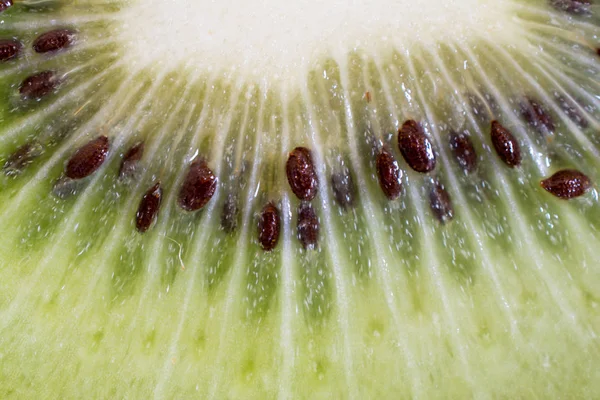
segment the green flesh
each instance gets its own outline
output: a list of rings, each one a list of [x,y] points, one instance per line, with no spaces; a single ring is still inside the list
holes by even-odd
[[[432,49],[414,49],[410,57],[395,51],[376,61],[358,52],[316,64],[301,89],[256,85],[235,76],[193,74],[185,69],[163,73],[148,69],[133,75],[119,60],[119,44],[101,40],[109,22],[71,23],[87,12],[83,4],[32,10],[20,3],[5,12],[1,37],[18,37],[27,44],[41,32],[48,16],[80,29],[82,37],[73,48],[51,57],[32,56],[0,65],[0,161],[3,165],[16,149],[35,138],[44,151],[16,177],[0,175],[0,398],[391,398],[600,398],[600,208],[595,187],[583,197],[568,202],[551,197],[538,183],[560,168],[577,168],[600,183],[600,107],[599,60],[592,49],[572,44],[569,32],[576,32],[597,47],[597,17],[570,18],[536,1],[520,16],[532,47],[541,46],[546,50],[535,57],[482,40],[474,49],[445,45]],[[297,200],[284,176],[287,153],[298,145],[313,149],[321,188],[313,204],[322,224],[318,251],[305,251],[296,237]],[[77,193],[62,200],[51,193],[73,151],[101,133],[111,138],[110,156],[99,170],[79,185]],[[516,169],[507,168],[493,151],[489,137],[489,119],[479,120],[468,104],[466,93],[490,93],[498,103],[494,116],[510,129],[522,145],[523,165]],[[399,154],[395,132],[407,117],[425,121],[438,154],[436,171],[426,176],[412,171]],[[204,155],[221,183],[216,194],[202,211],[187,214],[177,206],[177,195],[193,155]],[[404,190],[400,199],[390,203],[379,188],[369,137],[373,135],[388,144],[404,172]],[[38,102],[22,104],[16,88],[24,78],[45,68],[72,72],[58,91]],[[281,209],[283,231],[275,251],[264,253],[257,240],[257,214],[271,200]],[[164,187],[163,203],[156,224],[143,236],[136,231],[134,218],[141,196],[159,179]],[[524,94],[539,98],[555,120],[556,134],[545,138],[521,118],[517,102]],[[449,129],[468,129],[479,156],[479,167],[469,176],[461,171],[448,146]],[[334,202],[329,176],[347,165],[359,189],[355,206],[346,212]],[[446,184],[456,213],[451,223],[439,224],[429,208],[428,191],[431,176]],[[123,154],[141,139],[146,143],[141,173],[129,183],[116,179]],[[230,235],[220,227],[221,210],[231,188],[237,190],[240,206],[239,227]],[[582,102],[579,111],[590,123],[580,129],[560,108],[553,94]],[[105,13],[119,13],[118,5],[99,5]],[[551,15],[556,36],[548,36]],[[234,179],[243,168],[243,179]]]

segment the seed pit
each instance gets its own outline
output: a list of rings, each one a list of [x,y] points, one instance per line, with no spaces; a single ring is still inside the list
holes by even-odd
[[[229,193],[225,202],[223,205],[223,208],[221,216],[221,226],[225,232],[230,233],[234,232],[237,228],[239,215],[238,204],[238,200],[237,196],[233,193]]]
[[[121,179],[125,179],[134,177],[137,171],[139,164],[139,162],[143,156],[145,147],[143,142],[139,142],[130,148],[125,154],[121,163],[119,171],[119,176]]]
[[[52,189],[52,193],[58,198],[63,200],[75,195],[82,189],[84,181],[72,179],[65,176],[62,176],[55,182]]]
[[[530,97],[526,97],[524,101],[521,104],[521,113],[523,117],[531,127],[535,128],[539,132],[543,134],[548,133],[553,133],[555,129],[555,125],[552,117],[548,112],[545,107],[543,107],[539,101]]]
[[[551,5],[557,9],[574,15],[589,15],[591,12],[591,0],[550,0]]]
[[[588,121],[580,112],[577,106],[572,102],[563,96],[555,92],[555,97],[562,111],[566,114],[569,119],[575,123],[578,127],[582,129],[586,129],[589,125]]]
[[[473,93],[468,93],[464,96],[466,96],[468,102],[468,106],[475,117],[475,118],[481,122],[488,122],[490,118],[487,105],[484,102],[479,96]]]
[[[42,148],[40,144],[36,142],[29,142],[19,148],[9,157],[4,166],[4,171],[7,176],[14,176],[19,174],[37,157],[42,154]]]
[[[353,179],[348,169],[344,168],[342,172],[333,173],[331,177],[331,181],[334,198],[343,210],[353,207],[356,194],[356,190]]]

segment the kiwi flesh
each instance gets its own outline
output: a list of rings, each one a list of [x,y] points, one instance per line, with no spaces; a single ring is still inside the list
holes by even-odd
[[[591,0],[424,1],[279,4],[239,4],[224,11],[211,2],[0,0],[0,165],[0,398],[331,398],[350,399],[459,398],[600,398],[600,208],[597,189],[600,167],[600,65],[598,33],[600,8]],[[218,23],[230,14],[237,18],[219,27]]]

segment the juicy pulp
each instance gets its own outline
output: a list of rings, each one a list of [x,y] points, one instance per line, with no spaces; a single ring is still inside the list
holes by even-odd
[[[538,184],[558,168],[577,168],[599,183],[600,127],[596,17],[577,19],[549,8],[545,1],[483,1],[358,3],[347,13],[335,13],[342,3],[295,2],[269,21],[268,2],[249,12],[247,2],[230,3],[231,15],[211,3],[171,1],[128,4],[80,0],[60,7],[22,3],[2,13],[3,36],[18,37],[28,46],[35,37],[58,24],[77,28],[78,39],[71,49],[49,57],[29,53],[0,67],[0,162],[32,139],[45,149],[19,176],[0,176],[0,397],[198,398],[592,398],[600,396],[600,351],[597,334],[600,327],[600,212],[596,189],[570,203],[550,197]],[[297,201],[285,179],[285,156],[298,145],[312,149],[321,189],[312,204],[322,224],[317,250],[304,250],[296,235]],[[74,150],[101,134],[112,139],[106,163],[64,199],[51,194]],[[438,155],[436,170],[428,176],[414,172],[402,160],[395,141],[398,128],[409,117],[422,121]],[[218,191],[204,209],[195,213],[182,212],[176,198],[191,161],[204,156],[220,181]],[[523,166],[509,170],[492,150],[485,112],[492,112],[521,141]],[[403,194],[390,203],[378,185],[373,154],[380,143],[388,145],[404,172]],[[22,103],[13,92],[23,78],[50,67],[67,77],[56,93],[35,103]],[[257,214],[271,200],[281,209],[282,233],[274,252],[264,253],[256,239]],[[143,236],[134,229],[139,200],[158,178],[163,184],[162,206],[156,223]],[[555,119],[556,131],[545,137],[523,121],[518,100],[525,95],[536,95]],[[476,147],[479,167],[467,176],[453,158],[448,143],[449,131],[467,129]],[[442,226],[430,212],[428,190],[431,178],[442,180],[452,199],[455,218]],[[348,167],[358,188],[355,206],[345,211],[334,202],[329,176]],[[131,182],[117,179],[122,154],[139,141],[146,143],[140,172]],[[239,225],[232,235],[220,228],[220,213],[229,193],[236,192],[240,201]],[[587,128],[576,124],[562,109],[556,93],[589,122]],[[254,33],[230,29],[242,15],[257,13],[246,27]],[[208,26],[224,46],[194,39]],[[468,95],[487,99],[487,107],[476,111]]]

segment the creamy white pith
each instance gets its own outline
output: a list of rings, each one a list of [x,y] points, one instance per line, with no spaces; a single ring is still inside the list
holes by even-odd
[[[129,8],[125,10],[118,27],[118,34],[126,46],[131,65],[142,67],[159,63],[169,67],[187,62],[201,69],[236,70],[262,77],[274,78],[300,71],[322,56],[344,54],[353,49],[360,49],[370,53],[395,48],[408,50],[416,43],[433,45],[442,41],[468,44],[470,38],[490,36],[496,41],[515,41],[510,9],[512,2],[492,0],[437,0],[433,1],[395,0],[333,0],[329,1],[313,0],[284,1],[276,0],[249,1],[241,0],[131,0]]]

